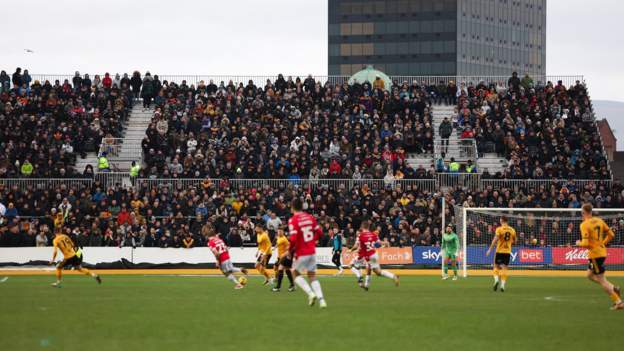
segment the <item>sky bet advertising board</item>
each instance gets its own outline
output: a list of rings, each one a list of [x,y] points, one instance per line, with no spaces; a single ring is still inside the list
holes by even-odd
[[[550,248],[524,247],[513,247],[511,257],[511,265],[540,265],[552,263],[552,254]],[[442,262],[441,252],[439,247],[417,246],[413,248],[413,258],[415,264],[438,265]],[[492,264],[495,254],[493,249],[489,256],[486,256],[487,246],[468,246],[467,250],[468,264]]]

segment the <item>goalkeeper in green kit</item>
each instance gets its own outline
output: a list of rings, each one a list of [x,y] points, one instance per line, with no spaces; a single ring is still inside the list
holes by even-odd
[[[441,247],[443,254],[442,260],[443,270],[443,280],[448,279],[448,265],[451,264],[454,274],[453,280],[457,280],[458,276],[457,262],[457,258],[459,247],[459,239],[457,235],[453,230],[451,225],[447,225],[445,233],[442,236],[442,240]]]

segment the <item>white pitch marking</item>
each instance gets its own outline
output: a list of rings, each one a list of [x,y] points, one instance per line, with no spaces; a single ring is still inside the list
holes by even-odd
[[[547,296],[543,298],[546,300],[549,301],[560,301],[562,300],[555,296]]]
[[[3,283],[7,281],[9,277],[5,277],[1,279],[0,278],[0,283]]]

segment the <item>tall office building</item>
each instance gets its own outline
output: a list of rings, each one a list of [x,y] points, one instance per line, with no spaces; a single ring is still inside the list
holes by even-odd
[[[513,71],[534,76],[544,75],[546,70],[546,0],[329,0],[329,64],[328,71],[330,75],[351,75],[369,64],[390,75],[508,75]]]

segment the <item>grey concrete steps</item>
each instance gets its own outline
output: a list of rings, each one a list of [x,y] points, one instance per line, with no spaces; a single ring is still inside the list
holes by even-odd
[[[154,110],[153,108],[145,109],[139,103],[133,107],[128,120],[125,125],[123,136],[124,139],[119,146],[119,150],[116,154],[109,157],[109,162],[113,164],[118,171],[127,171],[130,169],[132,160],[140,162],[142,157],[141,152],[141,142],[145,135],[146,130],[152,120]]]

